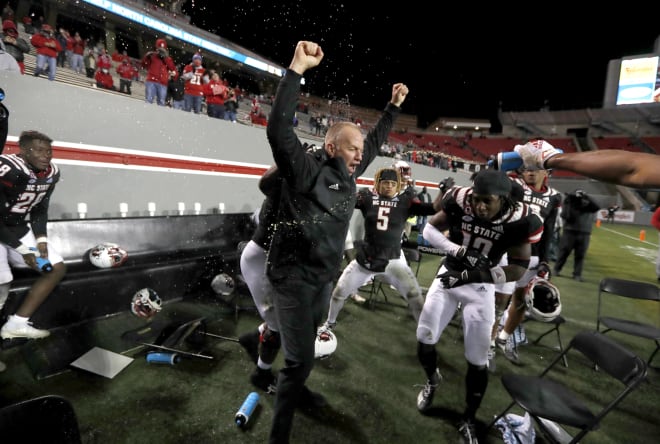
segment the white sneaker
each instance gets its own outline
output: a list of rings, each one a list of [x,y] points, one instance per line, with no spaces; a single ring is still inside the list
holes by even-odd
[[[5,371],[7,367],[6,366],[1,360],[0,363],[0,372],[1,372]]]
[[[35,339],[48,337],[51,333],[47,330],[43,330],[32,327],[31,322],[18,326],[12,325],[9,322],[4,325],[0,331],[0,335],[2,339],[21,338],[26,338]]]

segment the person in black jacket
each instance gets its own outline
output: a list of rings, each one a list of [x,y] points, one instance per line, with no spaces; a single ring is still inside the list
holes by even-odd
[[[359,126],[349,122],[338,122],[328,129],[323,143],[328,159],[322,160],[306,155],[303,145],[294,132],[293,119],[296,110],[302,76],[308,69],[318,66],[324,55],[320,45],[309,41],[299,41],[291,63],[279,85],[268,121],[267,134],[275,162],[283,179],[277,221],[268,253],[267,274],[274,290],[273,300],[279,323],[285,366],[279,371],[273,420],[269,440],[271,444],[288,443],[295,409],[303,401],[312,399],[317,407],[323,406],[326,400],[304,388],[313,366],[316,332],[328,303],[333,280],[340,268],[346,235],[356,199],[356,180],[375,158],[381,145],[387,138],[400,107],[409,91],[404,84],[393,84],[392,98],[378,124],[364,139]]]
[[[577,190],[573,193],[566,194],[562,207],[561,217],[564,221],[562,235],[560,241],[558,258],[554,268],[554,274],[558,276],[572,251],[574,256],[573,278],[578,281],[583,282],[582,275],[584,260],[590,241],[590,237],[596,217],[595,213],[600,209],[599,205],[589,196],[582,190]]]

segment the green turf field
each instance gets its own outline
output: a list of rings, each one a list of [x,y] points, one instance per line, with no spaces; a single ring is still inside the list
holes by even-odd
[[[0,359],[8,364],[8,369],[0,375],[0,405],[47,394],[60,394],[71,401],[77,413],[84,444],[152,443],[267,443],[274,398],[263,394],[258,408],[245,430],[237,429],[232,418],[248,393],[253,390],[247,378],[253,367],[243,349],[235,342],[209,338],[202,349],[215,359],[185,359],[176,366],[148,364],[140,350],[126,353],[136,359],[113,379],[75,369],[37,381],[28,365],[26,346],[0,351]],[[401,300],[388,289],[388,304],[380,298],[372,309],[349,300],[340,315],[337,328],[338,349],[330,358],[318,361],[308,385],[327,396],[331,407],[319,413],[296,413],[291,443],[373,443],[433,444],[458,442],[454,424],[463,409],[465,360],[460,329],[450,326],[438,344],[443,382],[437,390],[432,410],[424,416],[416,410],[416,396],[426,379],[416,357],[415,323]],[[566,323],[560,330],[565,343],[579,330],[595,328],[597,284],[605,276],[656,282],[654,261],[657,253],[657,232],[647,226],[647,243],[639,242],[639,226],[604,225],[594,230],[581,284],[565,276],[552,278],[560,289]],[[660,381],[657,369],[650,372],[649,381],[603,421],[601,429],[588,435],[585,443],[603,444],[656,443],[660,434]],[[184,315],[206,316],[210,332],[234,338],[260,323],[254,311],[242,311],[235,321],[233,309],[221,301],[202,298],[168,304],[159,316],[164,320]],[[509,403],[498,379],[503,372],[538,373],[556,353],[554,336],[547,336],[540,344],[520,347],[523,366],[515,366],[500,356],[477,419],[484,424]],[[127,313],[90,324],[85,335],[95,339],[99,347],[123,353],[132,346],[118,339],[123,331],[140,327],[146,322]],[[571,360],[569,370],[578,370],[577,376],[560,378],[593,401],[600,399],[611,386],[598,381],[598,373]],[[621,300],[610,304],[619,315],[660,324],[660,306]],[[428,288],[441,258],[425,254],[419,275],[420,285]],[[646,359],[653,349],[653,342],[612,334]],[[544,323],[532,322],[526,324],[527,335],[532,339],[548,327]],[[503,442],[495,430],[483,438],[481,442]],[[44,350],[56,342],[57,333],[39,343]],[[570,258],[562,273],[570,277],[573,263]],[[281,366],[281,355],[276,362],[277,369]]]

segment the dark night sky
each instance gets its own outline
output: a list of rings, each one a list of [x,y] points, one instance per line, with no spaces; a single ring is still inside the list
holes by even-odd
[[[592,17],[582,16],[556,3],[513,9],[508,14],[529,14],[527,19],[507,17],[502,6],[479,7],[471,2],[462,7],[443,4],[405,9],[414,2],[402,3],[397,9],[388,8],[384,2],[327,1],[188,0],[183,9],[194,25],[210,31],[252,50],[285,67],[289,64],[296,42],[303,39],[320,43],[326,55],[320,66],[307,72],[305,88],[312,94],[338,98],[348,97],[352,104],[380,109],[389,100],[392,82],[405,82],[412,91],[404,106],[404,112],[419,115],[423,127],[439,117],[464,117],[493,119],[501,101],[504,110],[539,110],[547,99],[550,109],[574,109],[602,106],[608,61],[625,56],[652,52],[654,43],[660,34],[660,28],[650,11],[628,14],[618,8],[612,13],[591,11]]]

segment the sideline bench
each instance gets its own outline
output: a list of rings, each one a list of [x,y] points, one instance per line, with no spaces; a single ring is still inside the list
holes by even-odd
[[[119,313],[130,309],[130,303],[135,292],[145,286],[154,289],[165,303],[209,290],[212,278],[223,271],[233,276],[238,273],[238,244],[251,238],[254,226],[249,213],[228,214],[69,220],[48,222],[48,239],[63,256],[68,273],[30,320],[41,328],[50,329],[71,325]],[[128,260],[118,268],[100,269],[91,264],[88,255],[90,249],[102,242],[114,242],[128,251]],[[39,273],[30,269],[13,269],[14,279],[4,313],[14,313]]]

